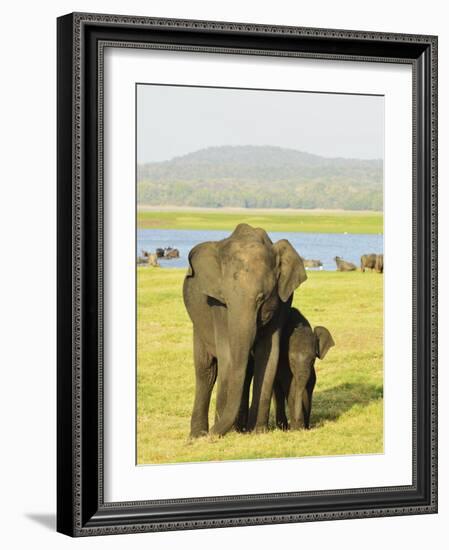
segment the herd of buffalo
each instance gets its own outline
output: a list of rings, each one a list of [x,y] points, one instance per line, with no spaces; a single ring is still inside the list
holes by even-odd
[[[384,263],[383,254],[372,254],[361,255],[360,268],[363,273],[367,269],[373,270],[379,273],[383,273]],[[354,271],[357,269],[356,265],[348,261],[344,260],[338,256],[334,258],[337,267],[337,271]]]
[[[148,265],[154,267],[160,267],[158,260],[163,259],[167,260],[179,258],[180,254],[178,249],[170,247],[164,248],[156,248],[155,252],[149,252],[143,249],[141,255],[137,259],[137,263],[141,265]],[[361,255],[360,268],[363,273],[367,269],[373,270],[379,273],[383,273],[383,254],[372,254]],[[357,268],[355,264],[345,260],[338,256],[333,259],[336,263],[336,270],[344,272],[355,271]],[[321,268],[323,265],[321,260],[301,258],[306,269],[311,268]]]
[[[141,265],[148,265],[154,267],[161,267],[158,260],[161,259],[168,260],[172,259],[176,259],[180,257],[180,254],[178,249],[170,247],[164,248],[156,248],[155,252],[151,253],[143,249],[141,255],[137,259],[137,263]]]

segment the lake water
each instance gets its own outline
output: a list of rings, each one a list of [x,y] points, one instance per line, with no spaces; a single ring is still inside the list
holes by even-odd
[[[339,234],[284,232],[268,232],[273,242],[282,239],[288,239],[301,256],[308,259],[317,259],[322,261],[324,270],[336,270],[334,257],[339,256],[360,266],[360,256],[369,253],[383,253],[383,235],[361,234]],[[188,253],[196,244],[207,241],[222,239],[229,236],[232,231],[208,230],[181,230],[159,229],[142,229],[137,231],[137,254],[140,255],[142,250],[154,252],[156,248],[174,247],[180,251],[180,259],[165,260],[161,259],[160,263],[163,268],[186,268],[188,264]]]

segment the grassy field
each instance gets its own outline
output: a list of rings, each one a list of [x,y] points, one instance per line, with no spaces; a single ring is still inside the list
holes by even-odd
[[[192,357],[192,326],[184,307],[181,294],[182,283],[185,271],[177,269],[138,267],[138,343],[137,460],[139,464],[186,462],[213,460],[377,453],[383,453],[383,276],[373,273],[309,272],[307,281],[296,294],[294,303],[314,325],[321,324],[330,330],[336,343],[322,362],[316,361],[317,378],[310,430],[298,432],[282,432],[274,428],[273,417],[269,418],[271,430],[264,434],[239,434],[233,431],[222,438],[207,437],[192,441],[188,440],[191,411],[194,393],[194,371]],[[209,417],[213,422],[215,391]]]
[[[165,211],[147,210],[143,207],[138,212],[138,229],[200,229],[233,230],[238,223],[246,222],[254,226],[261,226],[268,232],[276,231],[285,232],[340,233],[350,233],[379,234],[383,233],[383,216],[382,212],[316,211],[272,211],[264,212],[259,210],[255,212],[247,211],[239,212],[200,210],[191,211],[185,210]]]

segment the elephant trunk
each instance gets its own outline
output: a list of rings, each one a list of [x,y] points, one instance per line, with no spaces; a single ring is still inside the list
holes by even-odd
[[[291,391],[291,429],[300,429],[304,427],[303,395],[304,385],[298,377],[294,376],[292,380],[290,391]]]
[[[240,408],[243,390],[250,351],[253,346],[256,334],[256,307],[244,307],[240,304],[238,307],[233,308],[228,305],[228,328],[230,359],[227,381],[226,401],[223,413],[221,417],[212,428],[211,432],[218,435],[223,435],[229,431],[233,426],[235,422]]]

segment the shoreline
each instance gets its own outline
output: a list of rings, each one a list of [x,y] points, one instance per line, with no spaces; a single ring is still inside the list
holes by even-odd
[[[167,205],[163,206],[158,206],[138,204],[136,209],[140,212],[187,212],[210,213],[257,215],[266,214],[293,215],[297,214],[308,215],[312,215],[316,214],[323,215],[327,214],[336,215],[357,215],[361,216],[368,215],[383,215],[383,211],[365,210],[322,209],[304,209],[282,208],[278,209],[274,208],[254,208],[232,207],[222,207],[218,208],[208,207],[196,207],[174,206]]]

